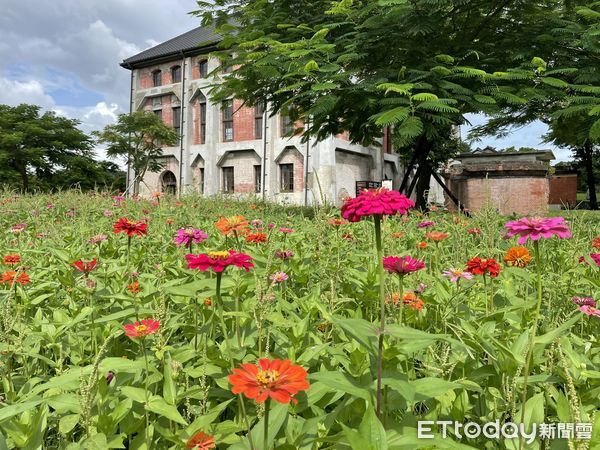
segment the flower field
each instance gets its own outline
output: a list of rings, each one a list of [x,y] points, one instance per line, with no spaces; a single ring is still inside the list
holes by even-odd
[[[367,191],[338,208],[305,209],[219,199],[157,197],[148,200],[70,193],[48,196],[0,196],[0,449],[181,449],[283,450],[342,449],[361,450],[440,449],[600,449],[600,300],[600,217],[591,213],[566,213],[563,218],[507,218],[485,210],[468,217],[435,210],[424,215],[412,209],[412,202],[394,191]],[[450,432],[448,437],[418,438],[418,421],[456,422],[538,424],[592,424],[586,431],[567,439],[490,438]]]

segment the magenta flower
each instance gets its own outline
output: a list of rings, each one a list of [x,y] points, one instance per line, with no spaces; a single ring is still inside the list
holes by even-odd
[[[507,236],[511,237],[519,235],[518,244],[524,245],[529,237],[535,242],[541,238],[549,238],[555,235],[561,239],[570,238],[572,235],[564,218],[560,217],[548,218],[526,218],[515,221],[509,221],[504,225],[507,230]]]
[[[27,226],[27,224],[23,223],[19,223],[21,224],[17,224],[11,227],[10,231],[13,233],[20,233],[24,231]]]
[[[189,227],[187,228],[182,228],[177,231],[174,240],[175,244],[180,245],[184,245],[188,246],[192,243],[198,244],[202,242],[208,238],[208,234],[203,231],[199,229]]]
[[[587,306],[596,307],[597,303],[596,302],[593,298],[589,297],[579,297],[575,296],[571,299],[574,304],[575,304],[579,306]]]
[[[420,222],[417,226],[419,228],[427,228],[435,226],[435,222],[433,221],[422,221],[424,222]]]
[[[589,257],[593,260],[596,265],[600,267],[600,253],[589,253]],[[588,264],[584,256],[582,256],[579,258],[579,262],[581,263]]]
[[[284,272],[277,272],[269,276],[269,278],[273,283],[274,284],[278,284],[285,281],[289,278],[287,274]]]
[[[115,214],[110,210],[106,209],[103,211],[103,215],[106,217],[111,217]]]
[[[99,244],[102,242],[107,240],[108,239],[107,235],[103,234],[98,234],[89,239],[89,241],[88,242],[92,244]]]
[[[289,250],[279,250],[275,252],[275,257],[280,258],[278,259],[286,260],[292,258],[294,255],[293,251]]]
[[[280,227],[279,230],[282,233],[286,234],[293,233],[294,231],[293,229],[285,227]]]
[[[425,268],[425,263],[422,261],[413,258],[409,256],[398,257],[396,256],[383,257],[383,265],[384,269],[390,273],[394,273],[398,274],[402,276]]]
[[[264,228],[264,224],[262,220],[258,219],[255,219],[251,221],[251,226],[257,229],[261,230]]]
[[[394,215],[398,213],[403,215],[407,213],[409,209],[415,206],[414,202],[398,192],[384,188],[378,189],[364,190],[355,198],[350,198],[345,201],[341,208],[342,217],[352,222],[358,222],[362,217],[369,216]]]
[[[589,316],[592,316],[600,318],[600,309],[594,307],[589,305],[584,305],[579,308],[580,311]]]
[[[473,274],[469,272],[459,270],[454,268],[450,268],[450,269],[443,272],[442,275],[449,278],[451,282],[456,282],[460,279],[471,279],[473,278]]]

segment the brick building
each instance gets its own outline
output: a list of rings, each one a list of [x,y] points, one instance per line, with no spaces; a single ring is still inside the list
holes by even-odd
[[[163,149],[164,167],[163,172],[146,174],[141,186],[142,195],[157,191],[176,193],[197,192],[209,195],[222,193],[257,195],[272,200],[299,204],[326,201],[336,203],[346,196],[354,194],[356,181],[391,179],[394,188],[398,188],[401,171],[398,156],[392,153],[389,140],[384,137],[382,147],[369,148],[351,143],[345,135],[332,136],[321,142],[302,143],[299,136],[287,137],[291,129],[303,127],[301,123],[293,124],[284,116],[269,114],[268,107],[245,107],[236,98],[215,105],[210,98],[210,85],[229,75],[219,70],[219,61],[209,56],[221,38],[208,28],[199,27],[124,60],[120,65],[131,71],[131,88],[130,107],[132,111],[144,110],[152,111],[179,131],[180,145]]]

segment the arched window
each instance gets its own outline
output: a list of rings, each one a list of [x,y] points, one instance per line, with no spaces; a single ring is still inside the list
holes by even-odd
[[[172,83],[177,83],[181,82],[181,77],[182,73],[181,70],[181,66],[177,65],[178,66],[173,66],[171,69],[171,73]]]
[[[161,190],[166,193],[175,195],[177,192],[177,181],[176,177],[173,172],[169,171],[165,171],[162,175],[161,180]]]
[[[162,77],[161,70],[156,70],[152,72],[152,74],[153,86],[157,87],[162,85]]]

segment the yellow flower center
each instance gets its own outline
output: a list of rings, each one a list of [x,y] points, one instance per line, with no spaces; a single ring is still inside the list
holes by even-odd
[[[259,370],[256,377],[258,383],[262,385],[263,387],[267,387],[278,381],[280,377],[280,373],[278,371],[269,369],[270,370]]]
[[[140,334],[144,334],[147,330],[147,326],[142,324],[135,327],[137,333]]]
[[[225,251],[215,251],[211,252],[208,252],[208,256],[213,259],[226,259],[230,256],[229,252]]]

